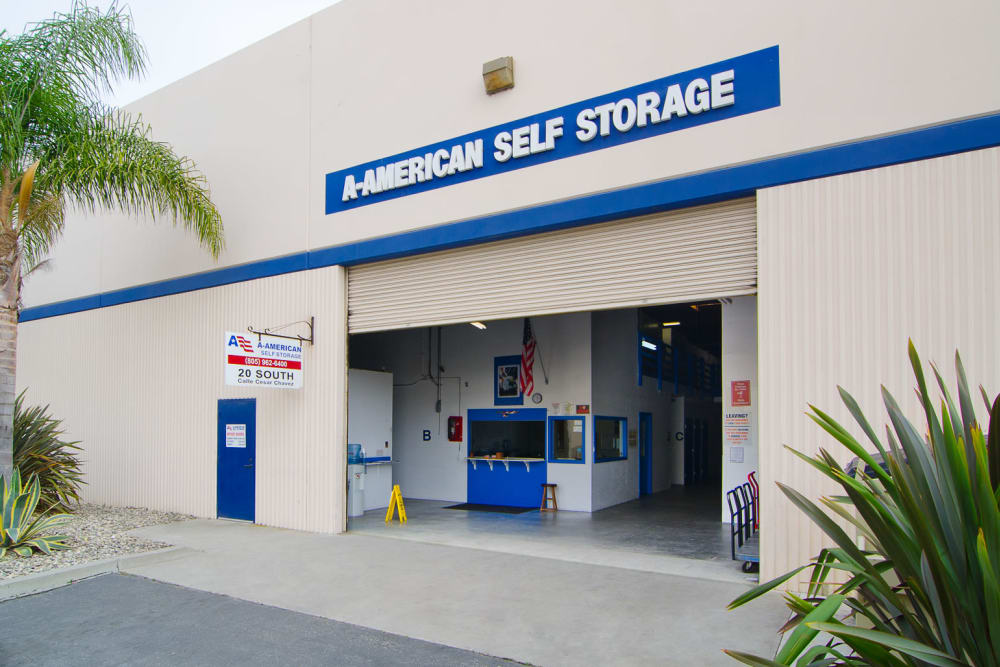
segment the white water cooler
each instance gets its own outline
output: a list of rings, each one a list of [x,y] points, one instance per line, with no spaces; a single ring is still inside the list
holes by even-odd
[[[347,468],[348,480],[348,517],[358,517],[363,515],[365,508],[365,476],[364,453],[361,444],[348,444],[348,464]]]

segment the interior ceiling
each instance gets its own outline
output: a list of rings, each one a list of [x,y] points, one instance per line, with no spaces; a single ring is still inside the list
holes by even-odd
[[[674,336],[681,336],[689,343],[721,358],[721,304],[717,301],[699,302],[648,307],[640,310],[640,321],[643,325],[658,328],[665,322],[679,321],[680,325],[672,327]]]

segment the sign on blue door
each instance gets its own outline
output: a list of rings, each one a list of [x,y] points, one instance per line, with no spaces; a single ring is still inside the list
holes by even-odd
[[[225,399],[218,401],[217,448],[217,517],[255,521],[255,473],[256,399]]]

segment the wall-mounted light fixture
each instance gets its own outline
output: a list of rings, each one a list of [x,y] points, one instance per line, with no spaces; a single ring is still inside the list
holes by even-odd
[[[486,92],[491,95],[498,92],[512,88],[514,85],[513,57],[507,56],[493,60],[483,64],[483,69],[482,73]]]
[[[475,322],[470,322],[469,324],[474,327],[481,330],[485,330],[487,328],[485,324],[481,322],[477,321],[473,321]]]
[[[654,343],[650,342],[646,340],[642,340],[642,347],[652,350],[657,350],[657,345]]]
[[[678,321],[672,321],[668,322],[663,322],[661,326],[666,327],[680,326],[682,322]]]

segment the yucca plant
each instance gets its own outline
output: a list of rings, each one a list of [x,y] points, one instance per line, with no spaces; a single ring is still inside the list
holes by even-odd
[[[890,422],[883,443],[850,394],[840,388],[843,403],[878,453],[871,453],[832,417],[810,404],[810,417],[860,460],[851,474],[824,448],[814,458],[792,451],[839,485],[845,495],[820,499],[823,509],[792,488],[778,484],[786,496],[825,532],[835,546],[822,550],[812,562],[753,589],[729,604],[733,609],[773,589],[810,567],[811,575],[805,595],[785,594],[793,616],[781,631],[790,633],[773,660],[727,650],[732,657],[750,665],[933,665],[1000,666],[1000,512],[997,505],[1000,476],[1000,397],[991,405],[985,390],[980,389],[991,416],[988,440],[979,425],[960,356],[956,353],[958,403],[954,401],[936,367],[931,365],[941,396],[939,414],[927,386],[921,361],[911,341],[909,354],[926,420],[926,428],[918,428],[906,418],[890,393],[883,387],[882,394]]]
[[[14,466],[9,483],[0,475],[0,559],[6,557],[9,552],[22,556],[31,556],[36,549],[50,555],[54,551],[69,549],[65,535],[47,535],[43,534],[63,523],[69,516],[64,514],[51,515],[47,516],[40,511],[36,516],[35,512],[40,496],[40,486],[37,475],[31,475],[26,485],[22,486],[20,470]]]
[[[69,511],[80,502],[79,489],[83,483],[80,461],[77,454],[81,449],[78,442],[65,440],[60,420],[50,416],[48,406],[36,406],[25,408],[23,403],[24,391],[16,397],[14,408],[13,462],[21,471],[24,477],[38,476],[41,494],[38,507],[43,511]]]

